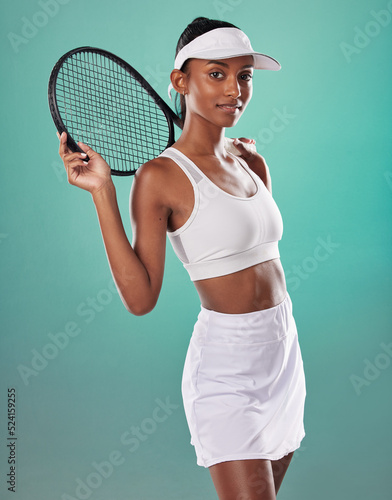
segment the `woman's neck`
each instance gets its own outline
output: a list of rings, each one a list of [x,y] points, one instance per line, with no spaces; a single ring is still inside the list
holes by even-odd
[[[224,155],[224,146],[225,128],[217,126],[211,123],[206,122],[203,118],[197,116],[192,118],[187,115],[182,133],[175,146],[179,146],[186,154],[193,156],[209,156],[211,155],[219,157]]]

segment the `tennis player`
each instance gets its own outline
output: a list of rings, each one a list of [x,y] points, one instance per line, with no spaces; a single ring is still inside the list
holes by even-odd
[[[303,366],[297,331],[278,248],[283,229],[281,214],[272,196],[270,173],[264,158],[250,147],[254,141],[243,138],[234,142],[239,157],[224,149],[225,128],[235,126],[252,97],[252,74],[256,69],[277,70],[281,67],[275,59],[254,51],[247,36],[233,24],[197,17],[183,32],[178,42],[170,88],[179,95],[184,128],[179,140],[159,156],[139,167],[132,185],[130,203],[133,240],[131,245],[123,228],[109,166],[98,153],[79,143],[90,159],[87,164],[82,154],[67,150],[65,132],[60,139],[60,155],[64,162],[70,183],[90,192],[94,201],[112,274],[126,308],[135,315],[145,315],[155,307],[161,288],[164,270],[166,234],[195,285],[201,301],[200,311],[189,343],[182,379],[182,393],[185,412],[198,465],[209,469],[220,500],[274,500],[294,453],[305,435],[303,421],[306,390]]]

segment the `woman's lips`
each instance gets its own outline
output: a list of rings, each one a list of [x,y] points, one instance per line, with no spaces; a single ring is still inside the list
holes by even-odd
[[[228,104],[222,104],[216,106],[221,109],[223,111],[229,114],[235,114],[238,109],[240,109],[240,106],[236,104],[232,105]]]

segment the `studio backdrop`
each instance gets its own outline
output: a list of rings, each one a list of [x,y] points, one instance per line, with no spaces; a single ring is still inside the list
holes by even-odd
[[[253,98],[236,128],[226,130],[228,137],[252,137],[270,167],[273,195],[281,211],[285,229],[279,247],[302,351],[307,385],[304,439],[292,461],[278,497],[282,500],[385,500],[391,493],[391,409],[392,339],[391,331],[392,79],[392,2],[387,0],[276,1],[256,0],[200,0],[196,2],[115,0],[20,0],[2,3],[0,20],[1,80],[1,207],[0,230],[1,291],[0,382],[0,498],[23,500],[191,500],[217,498],[208,470],[197,466],[181,400],[181,375],[188,345],[200,306],[196,290],[168,243],[162,291],[156,308],[146,316],[132,316],[123,306],[110,274],[91,195],[68,184],[47,102],[47,84],[52,67],[62,54],[73,48],[88,45],[111,51],[132,64],[168,102],[167,89],[178,37],[189,22],[199,15],[229,21],[247,32],[254,48],[274,57],[283,65],[280,72],[262,71],[255,73]],[[132,176],[114,179],[126,232],[132,241],[128,207]]]

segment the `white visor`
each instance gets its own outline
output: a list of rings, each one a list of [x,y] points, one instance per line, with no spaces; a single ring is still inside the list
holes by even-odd
[[[186,60],[191,58],[204,59],[222,59],[248,55],[252,55],[254,60],[254,69],[263,69],[276,71],[281,69],[280,63],[273,58],[267,55],[255,52],[251,46],[249,38],[240,29],[234,28],[217,28],[206,33],[196,38],[180,50],[175,59],[174,69],[180,69]],[[170,84],[168,89],[169,97],[171,98],[170,90],[174,87]]]

